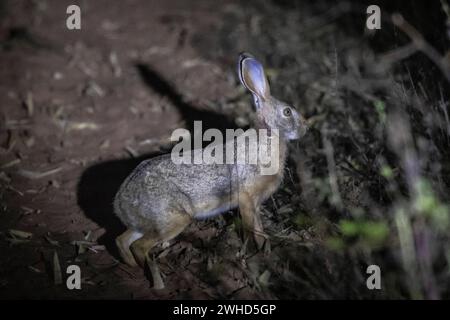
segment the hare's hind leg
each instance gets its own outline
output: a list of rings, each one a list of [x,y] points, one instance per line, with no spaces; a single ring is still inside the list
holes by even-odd
[[[135,257],[136,261],[141,267],[145,267],[145,261],[147,253],[157,244],[171,240],[179,234],[190,224],[191,220],[190,216],[186,213],[174,213],[166,215],[168,218],[163,227],[156,232],[152,232],[146,233],[143,237],[136,241],[131,245],[131,250]]]
[[[130,248],[131,244],[143,236],[143,234],[129,229],[116,238],[116,244],[120,254],[125,263],[126,263],[131,266],[135,266],[137,265],[132,253],[131,254]]]
[[[131,246],[131,250],[137,263],[140,267],[144,268],[146,256],[149,250],[157,244],[159,240],[158,237],[150,233],[147,233],[141,238],[134,242]]]

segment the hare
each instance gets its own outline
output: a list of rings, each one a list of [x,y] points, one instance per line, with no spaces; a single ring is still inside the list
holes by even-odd
[[[238,66],[239,78],[244,87],[248,89],[252,95],[257,114],[256,129],[268,129],[272,137],[278,139],[279,150],[270,154],[274,161],[279,161],[278,169],[275,174],[267,175],[261,174],[261,163],[251,164],[175,164],[169,154],[143,161],[124,181],[114,199],[114,212],[128,229],[115,240],[122,259],[131,266],[139,265],[144,268],[146,255],[154,245],[171,240],[179,234],[194,220],[220,214],[234,208],[239,208],[246,237],[253,232],[255,242],[260,249],[268,236],[264,233],[258,210],[260,205],[274,193],[282,180],[287,151],[287,141],[301,138],[306,130],[305,120],[294,108],[272,97],[262,64],[249,54],[242,53],[239,57]],[[241,142],[225,141],[224,148],[226,144],[233,143],[235,150]],[[192,151],[200,152],[201,149]]]

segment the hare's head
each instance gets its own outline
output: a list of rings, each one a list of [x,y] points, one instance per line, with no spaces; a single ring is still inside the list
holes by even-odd
[[[280,136],[287,140],[293,140],[298,139],[303,136],[307,129],[305,120],[296,110],[295,108],[286,103],[282,102],[271,96],[270,89],[262,64],[252,56],[246,53],[242,53],[239,58],[238,72],[241,83],[252,93],[257,114],[262,127],[273,129],[278,129]]]

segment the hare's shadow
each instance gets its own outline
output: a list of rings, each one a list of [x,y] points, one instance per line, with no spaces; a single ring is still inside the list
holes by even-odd
[[[131,159],[115,160],[93,165],[84,171],[77,187],[77,196],[78,204],[88,218],[92,220],[106,231],[104,235],[99,239],[99,243],[105,245],[107,249],[113,256],[118,257],[117,247],[114,244],[114,239],[124,231],[125,227],[115,215],[113,211],[113,200],[121,184],[125,179],[141,161],[148,159],[161,154],[161,152],[156,152],[152,154],[147,154]],[[194,120],[201,120],[203,123],[203,129],[212,128],[217,128],[222,131],[228,128],[236,128],[236,125],[223,115],[215,112],[199,110],[183,100],[182,95],[177,92],[161,75],[147,66],[142,64],[135,64],[143,82],[152,90],[163,96],[167,97],[177,109],[185,120],[187,128],[192,131]]]
[[[119,219],[115,216],[113,209],[113,199],[121,184],[125,179],[139,163],[145,159],[152,157],[154,155],[147,155],[137,158],[109,161],[93,165],[84,171],[78,184],[77,196],[79,205],[87,217],[96,223],[106,231],[104,235],[99,239],[99,243],[105,245],[107,249],[113,256],[118,257],[118,253],[114,244],[114,239],[123,232],[125,231],[125,227],[121,223]]]

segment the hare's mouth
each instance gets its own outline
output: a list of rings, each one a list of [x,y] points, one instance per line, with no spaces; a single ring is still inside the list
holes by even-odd
[[[300,139],[301,135],[300,132],[296,131],[292,131],[294,132],[287,132],[286,134],[286,138],[289,140],[296,140]]]

